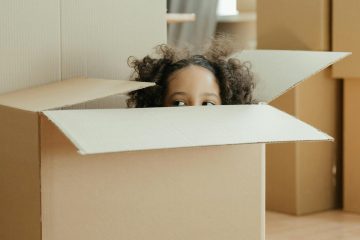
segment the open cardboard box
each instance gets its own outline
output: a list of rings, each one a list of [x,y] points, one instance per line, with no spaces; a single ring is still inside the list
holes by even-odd
[[[65,110],[60,108],[88,101],[147,87],[153,84],[125,81],[90,79],[73,79],[6,94],[0,97],[0,154],[1,220],[0,225],[1,239],[34,239],[39,240],[74,239],[124,239],[128,240],[139,239],[182,239],[220,239],[235,240],[264,239],[265,193],[265,144],[270,142],[331,140],[331,137],[283,112],[265,104],[174,108]],[[317,72],[344,57],[348,53],[286,51],[245,51],[236,56],[242,61],[250,61],[257,83],[254,97],[260,102],[268,102]]]

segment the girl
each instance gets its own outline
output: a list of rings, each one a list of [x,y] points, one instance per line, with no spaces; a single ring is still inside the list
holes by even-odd
[[[201,54],[192,55],[190,51],[186,49],[178,50],[167,45],[160,45],[156,47],[156,52],[159,57],[152,57],[148,55],[141,59],[130,57],[128,61],[129,66],[134,69],[131,80],[156,83],[156,86],[135,91],[129,94],[130,98],[127,100],[128,107],[194,106],[203,105],[208,106],[210,105],[249,104],[253,103],[252,94],[254,87],[253,76],[247,63],[242,63],[237,59],[228,57],[233,53],[227,38],[219,38],[214,39],[208,48]]]

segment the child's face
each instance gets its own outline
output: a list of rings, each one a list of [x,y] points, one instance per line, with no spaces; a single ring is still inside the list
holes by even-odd
[[[216,78],[212,72],[205,68],[195,65],[191,65],[182,69],[178,70],[171,75],[168,80],[168,87],[163,105],[166,107],[171,106],[188,106],[211,105],[221,105],[220,89],[217,83]]]

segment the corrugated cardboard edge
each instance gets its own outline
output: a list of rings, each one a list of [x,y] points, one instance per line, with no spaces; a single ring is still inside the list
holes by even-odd
[[[104,154],[122,152],[146,151],[151,150],[173,149],[178,148],[195,148],[211,146],[231,145],[258,144],[271,144],[275,143],[298,142],[306,142],[329,141],[335,141],[332,137],[316,128],[306,123],[310,127],[325,137],[317,140],[313,140],[299,139],[292,141],[287,140],[281,141],[265,141],[245,143],[223,144],[210,144],[202,146],[190,146],[168,147],[146,148],[141,149],[137,149],[118,151],[109,151],[105,153],[103,152],[90,152],[86,151],[82,144],[75,139],[66,129],[60,122],[55,122],[49,117],[45,113],[41,113],[42,118],[43,117],[56,126],[57,129],[64,134],[65,137],[69,139],[78,150],[78,153],[82,155],[99,154]],[[291,118],[295,119],[300,122],[300,120],[291,115],[276,108],[273,108]]]
[[[63,134],[66,138],[70,140],[71,142],[75,147],[78,151],[76,151],[82,155],[84,155],[86,154],[83,148],[80,143],[75,140],[63,127],[61,130],[61,123],[55,123],[48,117],[44,114],[45,113],[40,112],[40,117],[51,123],[51,124],[55,126],[58,131]]]
[[[238,143],[230,144],[218,144],[199,146],[185,146],[169,148],[151,148],[138,150],[136,149],[132,150],[120,151],[110,151],[105,153],[101,152],[86,152],[86,151],[79,148],[73,143],[74,146],[78,149],[78,153],[81,155],[88,155],[107,154],[112,154],[122,152],[129,152],[148,151],[163,150],[172,149],[189,148],[187,149],[199,148],[215,146],[223,146],[240,145],[269,144],[278,144],[292,142],[290,141],[270,141],[265,143],[263,142],[241,143],[237,144]],[[295,142],[312,142],[325,141],[329,141],[331,142],[333,140],[298,140]],[[64,134],[67,138],[68,138],[66,134]],[[73,141],[69,138],[71,142]]]
[[[266,226],[266,148],[265,144],[262,144],[261,147],[261,176],[260,185],[261,191],[260,189],[261,195],[261,211],[260,209],[261,215],[261,234],[260,238],[261,240],[265,240]]]
[[[1,190],[10,189],[1,193],[5,196],[0,198],[4,212],[1,212],[0,223],[6,222],[0,226],[0,235],[6,239],[41,239],[41,202],[40,163],[39,146],[40,148],[39,129],[39,117],[37,113],[17,109],[6,106],[0,105],[0,109],[6,117],[0,117],[0,122],[4,121],[2,127],[6,127],[5,131],[0,133],[0,142],[4,140],[5,146],[9,144],[9,148],[0,147],[1,163],[5,165],[4,169],[0,170],[4,174],[5,180],[1,185]],[[17,131],[22,131],[19,135]],[[20,140],[18,136],[22,136]]]
[[[334,140],[334,138],[326,133],[322,131],[317,128],[314,127],[310,124],[304,121],[299,119],[294,116],[283,111],[279,109],[274,107],[274,108],[283,113],[293,118],[303,122],[310,126],[315,130],[316,130],[321,134],[326,135],[328,139],[318,140],[299,140],[295,142],[300,142],[305,141],[310,142],[325,141],[329,141],[333,142]]]

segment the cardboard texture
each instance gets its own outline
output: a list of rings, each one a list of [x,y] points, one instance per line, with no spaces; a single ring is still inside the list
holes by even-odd
[[[295,0],[291,1],[285,0],[274,0],[270,1],[266,0],[257,0],[257,45],[259,49],[282,49],[303,50],[326,51],[330,50],[330,0]],[[347,49],[342,49],[338,51],[344,51]]]
[[[354,53],[342,63],[334,65],[332,75],[335,77],[344,79],[344,123],[343,127],[344,135],[343,155],[344,169],[344,192],[343,196],[344,200],[344,210],[351,212],[360,213],[360,183],[359,173],[360,169],[359,158],[359,137],[360,129],[359,125],[360,115],[358,104],[360,101],[359,92],[360,94],[360,72],[359,68],[360,60],[360,48],[359,44],[360,38],[360,32],[356,23],[360,20],[358,13],[360,9],[360,2],[355,0],[345,0],[343,1],[333,0],[333,49],[340,49],[349,50]]]
[[[74,79],[56,83],[52,83],[38,87],[18,91],[0,96],[0,146],[0,187],[2,195],[0,199],[1,212],[0,219],[0,239],[42,239],[41,210],[41,196],[40,169],[41,163],[40,148],[40,125],[38,111],[54,108],[58,108],[72,103],[74,104],[81,100],[85,101],[100,97],[105,97],[117,93],[123,93],[128,89],[136,90],[152,84],[125,81],[93,79]]]
[[[142,57],[148,54],[153,47],[159,44],[166,42],[166,21],[165,17],[166,9],[166,0],[149,1],[143,0],[132,1],[94,0],[79,0],[75,3],[71,0],[61,0],[61,32],[62,36],[61,55],[61,71],[63,79],[67,79],[82,76],[111,79],[127,79],[131,71],[127,64],[127,60],[128,56]]]
[[[99,99],[118,94],[122,94],[144,87],[153,86],[155,83],[136,82],[120,80],[110,80],[86,78],[77,78],[69,80],[59,81],[58,82],[9,93],[0,96],[0,103],[14,108],[35,112],[69,106],[94,100]]]
[[[317,143],[313,144],[301,143],[292,143],[281,145],[271,145],[267,147],[267,209],[299,215],[338,207],[340,195],[339,176],[336,172],[340,160],[341,138],[339,133],[341,121],[340,115],[341,89],[340,82],[332,78],[329,68],[328,69],[320,73],[316,74],[307,82],[271,102],[272,105],[330,133],[336,139],[335,143]],[[281,0],[270,1],[261,0],[257,1],[258,12],[258,48],[273,49],[330,50],[330,0],[285,1]]]
[[[33,112],[26,112],[4,106],[0,106],[0,178],[0,190],[1,194],[0,201],[0,239],[41,239],[41,213],[40,174],[39,162],[40,156],[40,148],[39,129],[38,114]]]
[[[344,82],[344,210],[360,214],[360,176],[359,174],[360,170],[359,151],[360,142],[359,140],[360,128],[359,124],[360,120],[360,113],[358,103],[359,103],[360,83],[359,79],[345,79]]]
[[[268,103],[283,94],[289,89],[294,87],[304,79],[310,77],[324,69],[331,64],[343,58],[347,57],[350,53],[344,52],[328,52],[306,51],[292,51],[280,50],[276,51],[268,50],[246,50],[233,56],[244,62],[249,62],[254,75],[256,86],[253,95],[258,102],[266,102]],[[285,72],[284,66],[288,67]],[[274,84],[275,81],[278,84]]]
[[[3,0],[0,9],[0,94],[80,76],[88,76],[109,79],[127,79],[130,72],[126,59],[129,55],[145,56],[154,45],[166,42],[166,0],[149,1],[145,0],[129,1],[113,1],[109,0],[97,1],[37,0],[17,1]],[[59,89],[66,86],[61,84],[52,87],[61,87],[55,91],[44,90],[43,101],[39,101],[39,94],[31,98],[22,98],[21,104],[26,110],[19,110],[21,95],[6,95],[16,97],[6,104],[2,98],[0,116],[0,240],[18,239],[41,240],[43,229],[41,223],[40,154],[40,126],[38,113],[27,110],[47,109],[86,100],[88,92],[91,92],[91,100],[116,90],[116,83],[96,86],[101,87],[97,93],[94,84],[83,86],[79,90],[74,83],[63,91]],[[88,101],[80,107],[96,106],[100,108],[104,106],[119,107],[124,102],[119,100],[120,94],[101,101]]]
[[[1,0],[0,17],[0,94],[3,93],[59,80],[61,78],[60,61],[60,33],[59,29],[60,21],[59,0],[16,1],[8,0]]]
[[[43,239],[87,239],[92,240],[105,238],[118,239],[173,239],[177,240],[188,239],[264,239],[264,213],[262,192],[257,188],[264,187],[264,148],[262,144],[207,147],[201,148],[185,148],[164,150],[141,151],[83,156],[77,154],[77,149],[48,120],[42,118],[42,158],[41,162]]]
[[[360,78],[360,70],[359,66],[360,62],[360,48],[359,44],[360,40],[360,32],[358,27],[356,23],[360,22],[359,10],[360,12],[360,2],[356,0],[333,0],[332,15],[332,49],[335,51],[348,51],[354,53],[349,58],[344,61],[333,66],[333,77],[338,78]]]
[[[340,124],[338,113],[342,107],[339,105],[340,91],[339,82],[331,78],[331,72],[329,68],[313,77],[308,81],[277,99],[270,104],[300,118],[329,133],[336,139],[334,143],[325,142],[309,144],[300,142],[281,145],[269,145],[267,148],[267,208],[273,210],[299,215],[333,208],[337,205],[339,190],[337,179],[336,168],[338,164],[339,152],[340,144],[339,139],[341,139],[339,124]]]
[[[35,112],[45,107],[36,106],[34,96],[40,97],[43,101],[56,104],[46,106],[59,108],[58,95],[49,93],[55,84],[5,95],[0,102],[0,125],[6,133],[0,138],[7,148],[1,148],[1,177],[6,180],[1,187],[7,195],[0,199],[0,205],[5,213],[0,226],[3,239],[23,238],[30,239],[93,239],[106,238],[137,239],[145,237],[151,239],[198,239],[204,237],[208,239],[264,239],[265,189],[264,146],[261,142],[329,139],[329,136],[269,106],[264,105],[172,108],[126,109],[108,110],[104,109],[86,110],[58,110]],[[87,90],[91,93],[82,95],[86,101],[103,96],[115,94],[107,88],[109,81],[90,79],[74,79],[61,83],[77,85],[78,93]],[[334,53],[324,54],[318,53],[323,56],[320,63],[316,57],[308,59],[319,69],[304,70],[307,77],[334,61]],[[278,55],[274,52],[274,56],[282,56],[289,60],[280,71],[287,71],[296,59]],[[278,89],[291,88],[294,82],[289,79],[290,84],[281,80],[276,83],[287,85]],[[119,84],[118,93],[129,89],[127,84]],[[28,100],[27,106],[35,107],[22,110],[25,101],[20,102],[16,99]],[[266,69],[258,67],[257,76],[263,76]],[[89,89],[89,81],[95,84],[99,92]],[[132,82],[138,89],[145,87],[143,83]],[[13,180],[18,187],[13,189],[8,180]],[[78,104],[79,96],[73,96],[71,101]],[[8,100],[16,95],[15,104]],[[339,52],[338,60],[345,55]],[[266,123],[257,119],[267,119]],[[67,101],[61,104],[71,104]]]
[[[151,1],[143,0],[130,1],[96,0],[77,0],[75,4],[73,0],[61,0],[61,75],[62,79],[68,79],[82,76],[95,78],[116,79],[128,79],[132,69],[128,67],[127,61],[129,56],[142,57],[148,54],[155,45],[165,43],[167,38],[167,28],[165,16],[166,12],[166,0],[160,0]],[[78,106],[80,108],[124,107],[124,98],[120,96],[114,95],[100,101],[90,101]]]
[[[141,57],[147,55],[152,48],[158,44],[166,42],[166,23],[165,19],[166,7],[166,0],[151,1],[141,0],[134,1],[90,0],[73,1],[69,0],[30,0],[22,2],[5,0],[1,2],[0,17],[0,93],[3,93],[81,76],[105,79],[128,79],[131,70],[127,64],[127,57],[132,56]],[[123,101],[119,101],[119,96],[114,96],[100,102],[83,103],[83,107],[110,105],[120,107]]]

